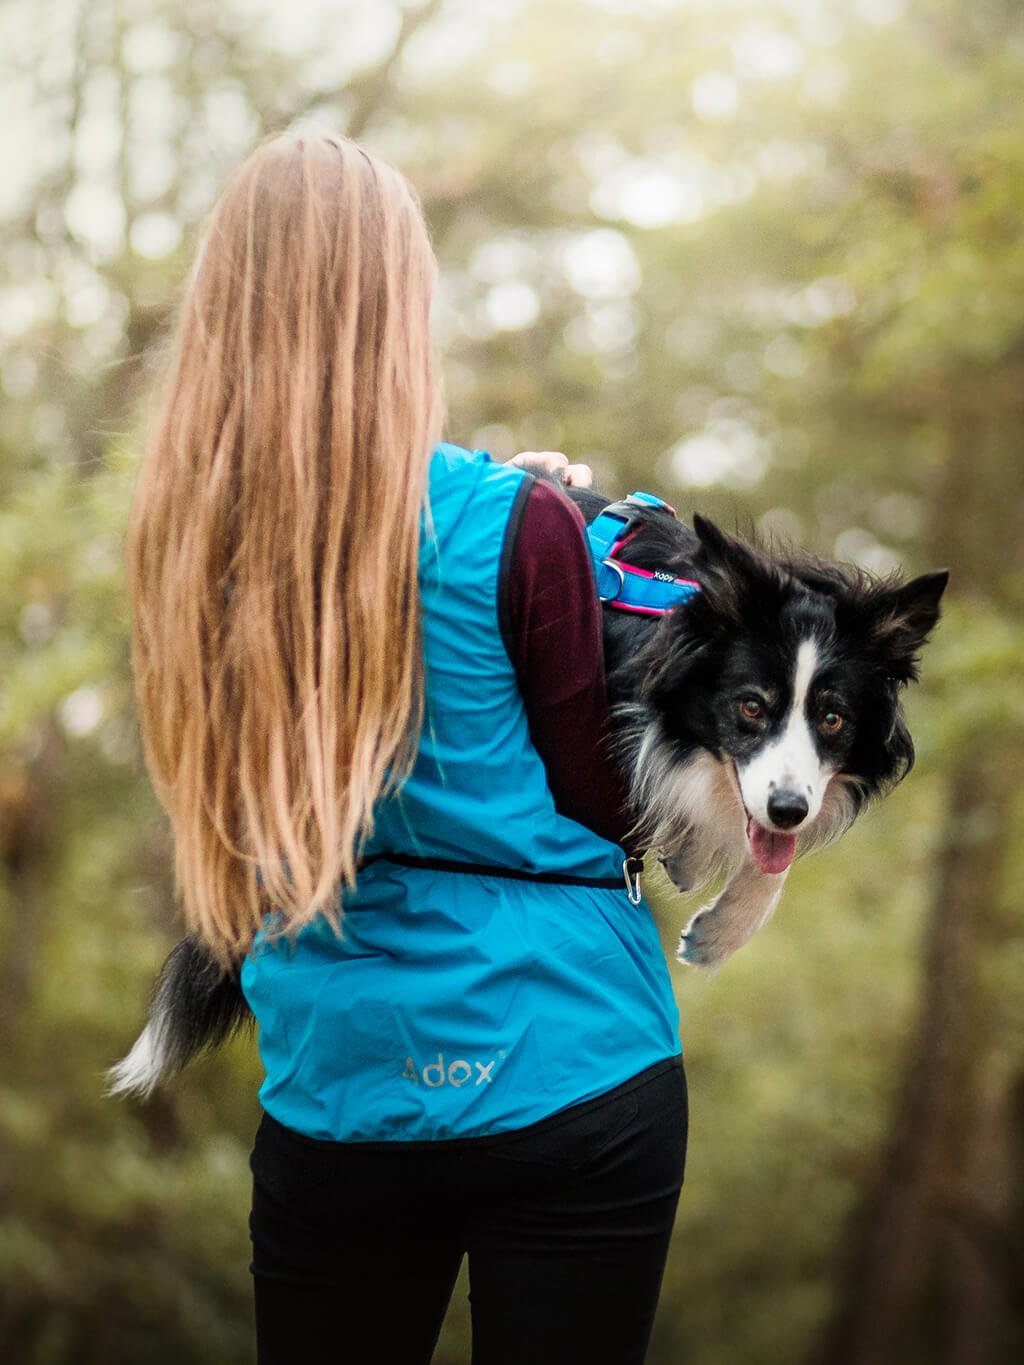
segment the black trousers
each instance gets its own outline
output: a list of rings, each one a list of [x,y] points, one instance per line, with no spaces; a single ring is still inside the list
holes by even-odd
[[[264,1114],[252,1154],[254,1185],[251,1227],[259,1365],[426,1365],[430,1360],[463,1256],[468,1254],[474,1365],[631,1365],[644,1361],[684,1172],[688,1097],[680,1058],[660,1063],[605,1095],[508,1135],[430,1143],[330,1143],[298,1135]]]

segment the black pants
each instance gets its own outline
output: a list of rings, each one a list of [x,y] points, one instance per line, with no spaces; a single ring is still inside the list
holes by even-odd
[[[330,1143],[304,1137],[263,1116],[252,1157],[254,1189],[251,1225],[259,1365],[423,1365],[429,1363],[463,1255],[468,1253],[474,1365],[634,1365],[645,1357],[684,1170],[687,1130],[686,1084],[680,1058],[649,1069],[608,1094],[508,1135],[433,1143]]]

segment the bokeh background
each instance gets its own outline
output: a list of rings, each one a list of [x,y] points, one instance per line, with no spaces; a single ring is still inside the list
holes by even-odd
[[[909,780],[834,849],[796,867],[779,916],[713,980],[675,965],[693,1110],[688,1174],[650,1358],[657,1365],[999,1365],[1024,1359],[1024,819],[1024,18],[1015,0],[431,0],[5,0],[0,10],[0,378],[0,1358],[15,1365],[250,1362],[246,1216],[259,1065],[250,1042],[199,1065],[144,1107],[103,1098],[101,1073],[133,1040],[156,967],[178,932],[167,826],[144,776],[131,692],[122,548],[148,387],[201,219],[226,175],[262,135],[308,118],[351,133],[402,167],[420,189],[443,267],[435,326],[445,357],[451,438],[505,455],[554,447],[593,464],[603,490],[655,489],[677,505],[879,570],[953,569],[947,612],[908,705],[919,761]],[[464,1283],[445,1325],[438,1365],[469,1360]],[[656,901],[669,948],[694,905],[663,894]]]

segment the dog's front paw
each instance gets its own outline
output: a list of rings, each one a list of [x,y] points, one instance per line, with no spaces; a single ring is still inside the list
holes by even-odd
[[[678,960],[689,965],[717,968],[742,947],[771,914],[779,900],[787,874],[763,875],[753,864],[746,865],[723,889],[716,899],[697,912],[684,930],[677,951]]]
[[[680,938],[676,953],[677,960],[687,965],[712,969],[718,968],[728,958],[731,950],[723,945],[715,923],[715,906],[713,904],[696,914],[687,926]]]

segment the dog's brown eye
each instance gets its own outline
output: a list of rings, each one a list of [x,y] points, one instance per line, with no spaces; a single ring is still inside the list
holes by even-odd
[[[840,713],[831,711],[824,714],[819,722],[821,730],[830,735],[838,734],[843,728],[845,721],[844,717]]]
[[[744,719],[750,721],[756,721],[764,718],[764,708],[762,704],[758,699],[751,697],[747,697],[742,700],[740,704],[740,712]]]

